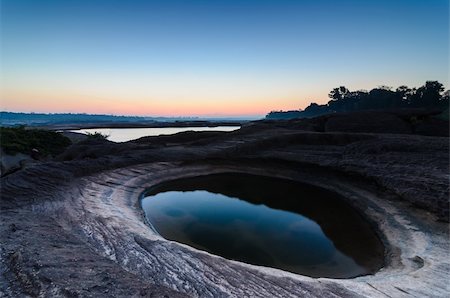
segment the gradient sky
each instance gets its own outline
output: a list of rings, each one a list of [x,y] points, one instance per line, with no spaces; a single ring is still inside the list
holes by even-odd
[[[75,112],[175,116],[185,115],[214,116],[263,115],[272,110],[305,108],[310,102],[324,103],[328,101],[327,93],[333,88],[342,85],[352,90],[373,88],[382,85],[397,87],[402,84],[419,87],[427,80],[439,80],[449,89],[449,0],[300,0],[294,1],[272,0],[138,1],[92,0],[1,0],[1,110],[39,112]]]

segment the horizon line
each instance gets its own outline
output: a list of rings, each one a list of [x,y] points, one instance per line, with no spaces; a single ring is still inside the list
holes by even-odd
[[[32,114],[55,115],[68,114],[79,115],[102,116],[128,117],[151,118],[212,118],[242,118],[240,119],[247,118],[264,118],[267,113],[263,115],[257,114],[249,114],[251,115],[246,114],[242,115],[238,114],[230,115],[213,114],[181,115],[176,116],[170,115],[144,115],[128,114],[100,113],[74,112],[68,112],[70,111],[64,112],[59,111],[57,112],[46,112],[38,111],[40,112],[26,111],[14,111],[4,109],[6,110],[0,110],[0,113],[9,113]]]

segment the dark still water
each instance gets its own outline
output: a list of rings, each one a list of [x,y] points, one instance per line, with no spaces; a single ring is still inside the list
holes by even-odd
[[[177,180],[159,185],[149,190],[141,201],[148,221],[161,236],[230,259],[258,265],[277,268],[304,275],[319,277],[347,278],[376,272],[383,264],[384,248],[370,227],[353,208],[348,205],[336,194],[322,189],[288,180],[243,174],[232,173],[228,174],[217,174]]]

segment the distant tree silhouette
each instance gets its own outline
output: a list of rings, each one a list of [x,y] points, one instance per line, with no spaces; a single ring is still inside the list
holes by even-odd
[[[441,102],[441,106],[448,109],[449,105],[450,97],[450,90],[447,90],[442,97]]]
[[[382,85],[369,91],[362,90],[356,91],[350,91],[344,86],[342,86],[332,89],[328,95],[331,99],[326,105],[320,105],[316,103],[311,103],[304,111],[272,112],[265,117],[268,119],[289,119],[307,117],[313,117],[332,113],[371,110],[393,109],[404,108],[430,108],[444,110],[448,110],[450,91],[444,92],[444,85],[436,81],[427,81],[425,84],[417,89],[402,85],[393,91],[392,87]]]
[[[350,107],[350,103],[348,101],[348,96],[350,92],[345,86],[341,86],[337,88],[334,88],[328,95],[331,99],[328,103],[328,107],[330,111],[335,112],[343,112],[348,111]]]
[[[443,94],[444,88],[442,84],[437,81],[427,81],[424,86],[418,88],[416,92],[411,96],[410,105],[413,107],[426,107],[439,106]]]
[[[331,91],[330,92],[328,96],[333,100],[340,100],[344,98],[349,92],[349,91],[346,87],[342,86],[335,88]]]
[[[413,96],[415,94],[416,90],[417,89],[413,88],[412,89],[405,85],[401,85],[403,86],[399,86],[396,90],[396,93],[400,102],[400,106],[407,106],[409,103],[410,105],[411,96]]]
[[[351,110],[362,110],[366,108],[366,103],[368,100],[369,96],[369,92],[365,90],[358,90],[360,91],[356,91],[350,92],[348,96],[349,96],[353,105],[353,109]]]
[[[395,92],[388,89],[382,88],[374,88],[376,89],[372,89],[369,93],[369,97],[370,97],[368,101],[369,105],[369,109],[377,109],[390,108],[394,108],[399,106],[399,103],[397,101],[398,97],[396,93]]]

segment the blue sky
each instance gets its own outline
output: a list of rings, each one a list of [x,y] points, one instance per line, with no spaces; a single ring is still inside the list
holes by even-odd
[[[1,81],[2,109],[27,111],[70,112],[93,112],[123,114],[162,115],[261,115],[271,110],[304,108],[311,102],[326,103],[329,90],[342,84],[351,89],[370,89],[379,85],[397,86],[403,84],[420,87],[426,80],[440,80],[448,89],[449,15],[449,2],[444,0],[314,1],[270,1],[266,0],[252,1],[99,1],[49,1],[1,0]]]

